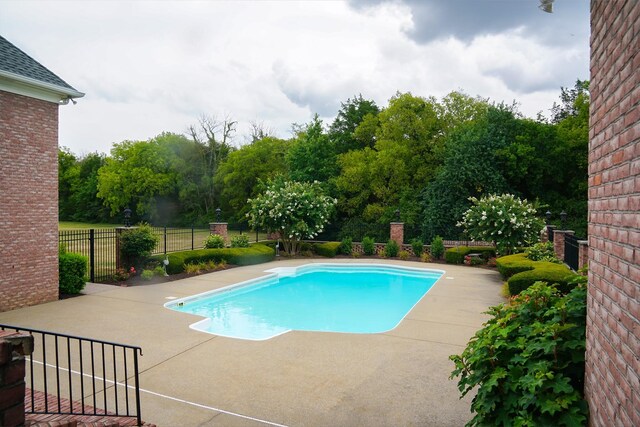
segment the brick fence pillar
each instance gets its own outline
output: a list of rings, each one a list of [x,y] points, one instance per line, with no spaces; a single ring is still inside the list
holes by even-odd
[[[212,234],[216,234],[222,236],[226,244],[227,242],[228,244],[228,223],[224,222],[216,222],[214,223],[210,223],[210,233]]]
[[[267,240],[276,240],[280,239],[280,233],[277,231],[269,231],[267,235]]]
[[[390,222],[390,239],[395,241],[399,247],[402,247],[404,240],[404,223],[400,222]]]
[[[588,259],[589,251],[588,240],[579,240],[578,243],[579,254],[578,257],[578,269],[580,269],[584,267],[588,264]]]
[[[573,235],[575,231],[567,230],[553,230],[553,238],[554,250],[555,254],[560,260],[564,260],[565,250],[565,235],[570,234],[568,235]]]
[[[34,341],[32,336],[28,334],[5,331],[0,331],[0,425],[5,426],[20,426],[25,424],[25,383],[24,379],[25,375],[25,356],[32,354]]]

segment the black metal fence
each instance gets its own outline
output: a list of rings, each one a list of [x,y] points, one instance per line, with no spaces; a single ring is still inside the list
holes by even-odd
[[[89,280],[93,282],[110,281],[114,274],[116,269],[116,246],[117,232],[115,228],[109,228],[105,229],[97,229],[63,230],[59,231],[59,243],[65,247],[68,252],[78,253],[86,257],[88,261]]]
[[[138,425],[142,425],[140,405],[140,394],[138,360],[138,354],[143,355],[140,347],[39,330],[0,324],[0,329],[28,333],[34,337],[34,351],[28,358],[28,365],[26,371],[26,381],[30,389],[25,398],[29,414],[60,414],[86,416],[98,415],[136,418]],[[45,399],[37,399],[35,390],[43,391]],[[56,399],[49,399],[49,394],[54,394]]]
[[[88,258],[89,282],[110,282],[116,272],[117,244],[118,232],[117,228],[106,228],[104,229],[93,229],[63,230],[59,231],[59,243],[65,246],[66,251],[78,253]],[[202,248],[204,241],[210,233],[208,228],[194,228],[151,227],[160,240],[152,253],[154,255]],[[250,241],[258,241],[266,239],[266,234],[262,232],[256,232],[249,230],[246,224],[229,224],[229,235],[240,234],[248,234]]]
[[[579,245],[578,241],[582,239],[570,234],[564,234],[564,262],[574,271],[578,270],[579,264]]]

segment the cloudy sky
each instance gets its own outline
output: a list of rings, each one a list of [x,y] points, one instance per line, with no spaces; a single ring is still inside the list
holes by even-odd
[[[281,137],[288,138],[292,122],[305,123],[317,112],[329,124],[344,100],[360,93],[383,107],[396,91],[440,97],[453,90],[509,103],[516,100],[523,115],[534,117],[538,111],[548,112],[561,89],[589,76],[589,2],[585,0],[555,0],[553,15],[538,10],[539,0],[393,0],[307,1],[58,1],[0,0],[0,34],[86,95],[75,105],[60,106],[60,145],[68,147],[75,153],[108,152],[113,143],[125,140],[145,140],[165,131],[182,133],[202,115],[233,118],[239,122],[235,144],[245,143],[250,122],[262,123]]]

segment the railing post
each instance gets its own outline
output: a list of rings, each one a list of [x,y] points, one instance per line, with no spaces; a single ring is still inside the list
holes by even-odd
[[[192,224],[191,231],[191,250],[194,250],[194,227]]]
[[[167,252],[167,228],[168,227],[164,226],[164,253],[166,256]]]
[[[137,349],[133,348],[134,358],[135,383],[136,406],[137,424],[139,426],[143,425],[142,424],[141,412],[140,391],[139,379],[138,358]]]
[[[89,256],[90,264],[90,282],[94,283],[95,281],[95,233],[94,235],[95,230],[94,229],[90,229],[90,233],[89,237],[90,241],[90,258]]]

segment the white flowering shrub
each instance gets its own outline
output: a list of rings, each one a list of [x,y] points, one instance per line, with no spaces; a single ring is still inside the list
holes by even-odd
[[[269,183],[266,192],[253,199],[249,199],[250,209],[247,215],[250,225],[255,228],[265,229],[271,232],[278,232],[283,243],[285,251],[292,255],[297,253],[301,240],[313,238],[319,234],[327,223],[337,201],[325,195],[320,185],[316,180],[314,183],[277,180]]]
[[[533,205],[510,194],[502,195],[492,195],[478,199],[472,196],[469,200],[475,204],[465,212],[462,219],[457,225],[464,228],[472,239],[493,242],[496,246],[499,255],[511,254],[517,247],[528,246],[539,240],[539,233],[545,224],[541,219],[536,217],[536,210]]]

